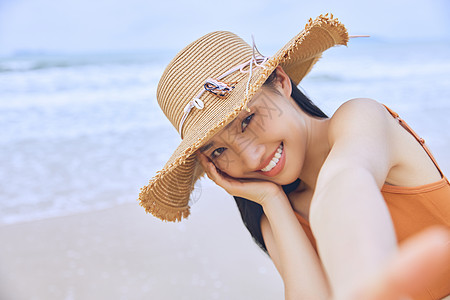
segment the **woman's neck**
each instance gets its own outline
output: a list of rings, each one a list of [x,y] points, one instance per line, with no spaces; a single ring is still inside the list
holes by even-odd
[[[306,118],[307,137],[306,154],[302,169],[299,177],[310,189],[314,190],[320,170],[322,167],[329,153],[331,148],[328,141],[328,131],[330,119],[321,119],[308,116]]]

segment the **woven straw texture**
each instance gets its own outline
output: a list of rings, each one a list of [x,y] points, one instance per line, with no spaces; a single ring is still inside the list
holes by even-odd
[[[304,30],[293,38],[264,64],[265,68],[253,69],[247,94],[246,89],[249,73],[235,72],[226,77],[223,81],[238,82],[228,97],[222,99],[211,93],[206,92],[200,97],[204,104],[204,109],[192,109],[183,126],[183,139],[163,168],[150,181],[148,185],[142,188],[139,197],[140,203],[146,211],[165,221],[179,221],[189,215],[189,198],[195,183],[204,173],[195,156],[195,151],[237,116],[277,66],[280,65],[297,85],[311,69],[321,56],[322,52],[335,45],[346,45],[348,41],[347,30],[338,20],[327,14],[317,17],[314,21],[310,19]],[[163,112],[177,130],[183,115],[183,110],[187,103],[197,96],[208,78],[215,78],[236,66],[248,61],[252,58],[252,47],[233,33],[222,31],[210,33],[193,42],[180,51],[165,69],[157,88],[157,100]]]

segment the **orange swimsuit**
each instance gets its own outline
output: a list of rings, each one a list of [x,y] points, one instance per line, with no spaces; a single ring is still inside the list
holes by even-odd
[[[450,228],[450,184],[448,179],[444,175],[430,151],[421,138],[393,111],[386,107],[393,117],[397,119],[401,125],[417,139],[434,163],[442,176],[441,180],[433,183],[415,187],[406,187],[394,186],[386,184],[382,187],[381,192],[384,198],[392,218],[397,238],[399,243],[405,239],[432,225],[444,225]],[[426,292],[413,300],[435,300],[440,299],[450,294],[450,265],[444,274],[428,288]],[[300,215],[296,213],[297,217],[313,246],[317,250],[316,243],[308,222]]]

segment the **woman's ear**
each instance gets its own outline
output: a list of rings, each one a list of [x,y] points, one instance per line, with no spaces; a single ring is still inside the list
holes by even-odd
[[[291,80],[281,66],[276,67],[277,77],[278,86],[283,95],[288,98],[291,96],[292,90]]]

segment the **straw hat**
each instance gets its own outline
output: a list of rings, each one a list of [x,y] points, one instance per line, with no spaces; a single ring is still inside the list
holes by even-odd
[[[299,83],[321,56],[322,52],[335,45],[346,45],[348,41],[347,29],[332,15],[325,14],[309,21],[305,28],[270,58],[262,55],[236,35],[230,32],[221,31],[209,33],[190,44],[178,53],[165,70],[157,87],[157,100],[164,113],[181,135],[182,140],[162,170],[151,179],[148,185],[142,188],[139,197],[140,203],[146,211],[163,220],[170,221],[179,221],[189,215],[189,198],[195,183],[204,173],[196,158],[195,151],[235,118],[244,109],[249,101],[277,66],[281,65],[296,85]]]

